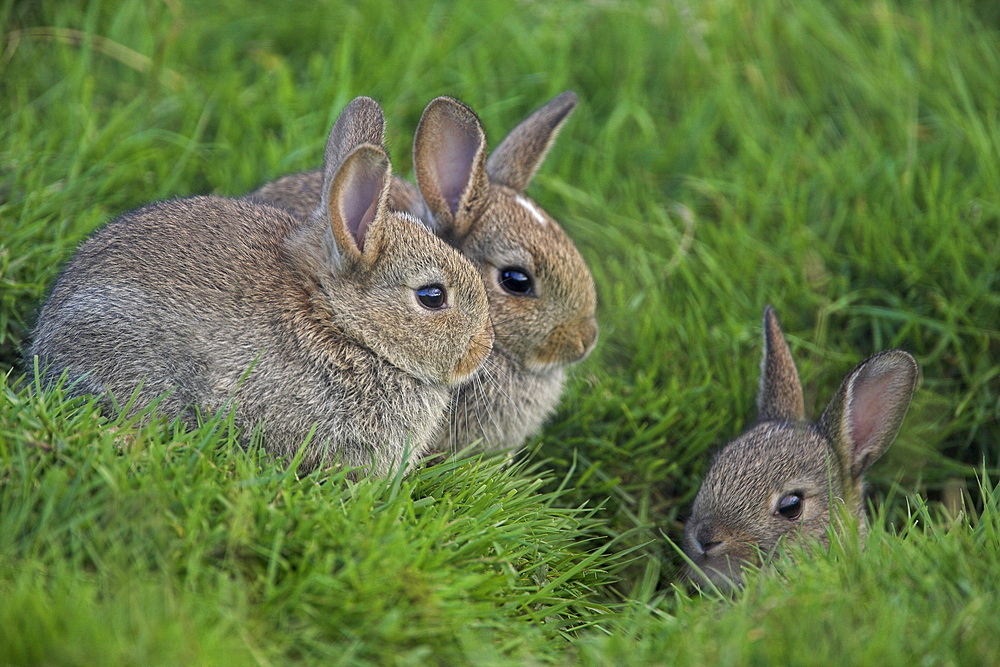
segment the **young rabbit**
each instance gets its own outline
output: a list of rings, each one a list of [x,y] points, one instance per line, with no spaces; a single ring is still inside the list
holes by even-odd
[[[479,440],[484,451],[516,448],[537,431],[559,402],[567,366],[585,358],[594,347],[599,330],[594,316],[596,301],[593,279],[581,255],[557,222],[523,194],[577,100],[573,92],[564,92],[521,122],[487,159],[485,130],[475,113],[465,104],[447,97],[436,98],[425,108],[414,139],[414,163],[419,193],[408,182],[394,180],[389,206],[418,215],[436,234],[463,253],[476,266],[485,285],[496,336],[493,353],[479,373],[452,393],[449,428],[439,436],[435,451],[450,451]],[[251,194],[303,217],[315,207],[319,191],[316,171],[287,176]]]
[[[764,354],[761,369],[757,422],[745,433],[722,449],[713,463],[695,499],[692,515],[685,526],[684,550],[699,571],[691,572],[693,577],[703,576],[717,584],[739,586],[743,562],[757,562],[774,551],[780,540],[808,536],[825,543],[833,509],[842,502],[848,511],[858,516],[864,531],[864,473],[891,445],[907,411],[920,371],[911,354],[895,349],[868,358],[851,371],[817,423],[806,422],[800,380],[775,311],[770,306],[764,312]]]
[[[330,462],[369,467],[372,473],[384,475],[407,458],[421,456],[439,435],[452,386],[467,379],[489,354],[493,338],[484,287],[469,262],[408,215],[386,210],[392,168],[381,146],[384,128],[383,112],[373,100],[358,97],[343,112],[330,133],[323,171],[321,205],[304,221],[266,204],[218,197],[196,197],[153,204],[115,219],[84,242],[56,283],[40,315],[31,349],[50,383],[66,370],[76,392],[100,394],[107,405],[137,396],[136,409],[165,394],[158,409],[194,422],[198,411],[215,412],[232,404],[245,441],[256,427],[267,450],[288,457],[311,437],[302,465],[305,470]]]

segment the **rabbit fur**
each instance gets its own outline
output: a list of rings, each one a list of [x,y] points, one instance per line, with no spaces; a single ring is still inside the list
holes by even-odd
[[[684,550],[695,567],[689,574],[696,581],[706,578],[717,585],[738,586],[742,584],[741,570],[744,563],[760,563],[784,540],[812,537],[826,545],[832,516],[838,506],[857,516],[864,534],[864,472],[891,446],[908,408],[920,373],[913,356],[897,349],[870,356],[849,373],[817,423],[806,422],[800,379],[775,311],[770,306],[764,312],[764,354],[761,368],[757,421],[749,430],[723,448],[714,460],[697,495],[684,533]]]
[[[357,98],[344,110],[330,133],[323,169],[320,203],[307,219],[298,219],[281,209],[254,201],[205,196],[155,203],[119,217],[87,238],[57,280],[41,312],[30,349],[50,385],[65,371],[73,392],[98,394],[108,408],[135,397],[134,410],[160,399],[158,410],[193,424],[201,413],[232,408],[245,443],[256,428],[264,448],[280,456],[292,456],[311,435],[300,466],[305,469],[336,462],[385,475],[400,464],[409,465],[438,438],[453,384],[466,380],[488,356],[493,337],[483,285],[469,262],[407,214],[387,210],[392,168],[382,146],[384,123],[382,111],[372,99]],[[423,307],[415,292],[430,284],[445,288],[449,307],[433,310]]]
[[[596,295],[592,275],[577,249],[558,223],[524,193],[577,100],[575,93],[565,91],[522,121],[487,158],[485,131],[478,117],[468,106],[452,98],[439,97],[426,106],[414,138],[414,164],[418,189],[398,178],[393,181],[389,207],[410,212],[474,263],[485,285],[496,336],[492,355],[477,374],[452,392],[449,427],[441,432],[433,451],[448,452],[479,440],[481,450],[492,451],[518,448],[537,431],[559,403],[567,366],[586,358],[596,343],[598,328],[595,317]],[[282,207],[299,217],[310,215],[320,195],[317,171],[288,175],[255,191],[250,196]],[[504,271],[511,269],[529,279],[530,291],[520,292],[505,288]]]

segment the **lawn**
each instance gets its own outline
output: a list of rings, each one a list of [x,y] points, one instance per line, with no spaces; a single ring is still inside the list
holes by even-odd
[[[0,652],[0,664],[92,665],[475,664],[1000,664],[1000,247],[1000,12],[994,2],[869,1],[435,2],[198,2],[185,0],[59,3],[0,0]],[[47,288],[81,241],[104,221],[153,200],[205,193],[238,196],[279,175],[320,165],[326,133],[344,105],[358,94],[376,98],[386,111],[393,170],[411,176],[411,136],[425,104],[438,95],[455,95],[478,110],[492,147],[525,115],[565,89],[581,98],[529,192],[576,241],[596,277],[601,338],[594,353],[573,370],[560,410],[512,467],[497,459],[453,460],[387,480],[351,481],[335,470],[297,477],[287,463],[239,448],[227,414],[190,431],[165,421],[103,417],[90,401],[36,388],[21,355]],[[713,452],[753,420],[763,307],[778,309],[801,375],[809,414],[816,417],[854,363],[881,349],[905,348],[921,363],[922,381],[896,443],[871,472],[872,528],[865,549],[849,528],[827,551],[799,549],[749,577],[746,591],[731,597],[688,590],[675,541]]]

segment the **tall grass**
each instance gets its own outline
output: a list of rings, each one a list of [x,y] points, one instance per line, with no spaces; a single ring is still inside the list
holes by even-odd
[[[491,2],[289,2],[274,8],[244,1],[31,3],[0,0],[0,384],[0,662],[175,664],[641,662],[859,662],[996,663],[995,635],[996,495],[988,483],[1000,468],[1000,19],[993,3],[909,1]],[[21,353],[45,291],[80,240],[109,218],[152,200],[202,193],[239,195],[280,174],[318,165],[328,127],[347,101],[360,94],[376,97],[388,112],[388,144],[396,173],[409,174],[412,133],[424,105],[439,94],[458,96],[480,112],[492,146],[528,112],[566,88],[582,98],[529,192],[563,224],[591,265],[598,286],[601,339],[595,354],[575,370],[560,411],[513,469],[494,461],[449,462],[401,479],[352,483],[332,470],[298,480],[283,463],[235,447],[224,415],[189,433],[164,422],[134,423],[100,417],[89,403],[30,392]],[[694,597],[680,589],[674,540],[714,448],[752,420],[760,350],[760,318],[766,303],[780,312],[803,380],[808,411],[817,415],[852,365],[875,351],[898,346],[917,356],[924,378],[897,442],[871,474],[878,516],[866,551],[847,541],[796,566],[762,572],[736,601]]]

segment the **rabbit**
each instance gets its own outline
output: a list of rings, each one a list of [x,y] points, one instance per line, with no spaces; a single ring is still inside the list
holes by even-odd
[[[384,117],[377,103],[362,96],[349,104],[335,123],[326,146],[321,203],[308,219],[300,220],[278,208],[245,200],[206,196],[155,203],[115,219],[85,241],[56,282],[41,311],[30,349],[51,385],[65,370],[76,393],[99,394],[106,408],[135,396],[135,410],[158,400],[158,410],[194,423],[200,411],[214,412],[232,407],[245,445],[257,430],[263,447],[274,454],[289,458],[308,440],[299,467],[307,471],[329,463],[361,468],[374,475],[387,475],[400,464],[409,469],[439,435],[453,385],[469,378],[490,354],[493,336],[485,290],[473,265],[410,216],[386,209],[392,169],[383,148]]]
[[[757,421],[750,429],[722,449],[713,462],[694,501],[692,514],[685,526],[683,548],[694,567],[688,574],[694,582],[708,580],[722,588],[742,586],[741,568],[744,563],[756,563],[774,552],[780,541],[810,537],[827,544],[831,515],[839,505],[858,518],[862,536],[867,532],[863,505],[865,472],[890,447],[907,412],[920,372],[914,357],[902,350],[891,350],[869,357],[850,372],[817,423],[806,422],[800,380],[775,310],[767,306],[764,313],[764,349],[757,406]]]
[[[481,121],[468,105],[448,97],[435,98],[424,111],[414,138],[414,164],[418,190],[406,181],[395,178],[390,195],[390,207],[413,214],[474,263],[486,287],[496,337],[492,353],[481,371],[452,392],[449,427],[440,436],[432,451],[445,454],[477,441],[482,451],[514,451],[541,428],[560,400],[567,367],[588,357],[598,338],[595,284],[585,261],[559,224],[523,193],[577,101],[575,93],[565,91],[522,121],[487,158],[486,137]],[[309,214],[318,201],[319,185],[316,171],[287,176],[260,188],[250,196],[281,206],[300,217]]]

